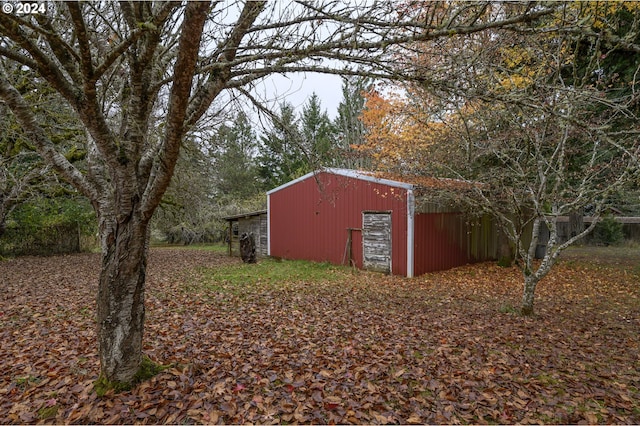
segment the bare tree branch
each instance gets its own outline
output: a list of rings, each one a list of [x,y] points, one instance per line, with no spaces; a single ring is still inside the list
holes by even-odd
[[[187,123],[186,119],[192,80],[194,74],[198,56],[200,36],[203,30],[206,16],[209,9],[209,4],[205,2],[194,2],[188,4],[185,13],[183,28],[189,28],[188,32],[183,29],[178,48],[179,50],[174,73],[173,84],[169,100],[168,119],[163,147],[160,153],[160,161],[157,169],[152,177],[143,197],[143,214],[149,219],[157,206],[171,178]]]
[[[206,111],[213,100],[225,87],[230,75],[231,70],[234,65],[232,62],[236,56],[240,43],[253,23],[265,6],[265,2],[261,1],[254,1],[245,3],[237,22],[227,40],[222,44],[222,48],[217,51],[212,57],[216,58],[216,66],[208,73],[206,82],[198,88],[191,101],[187,121],[188,125],[192,125],[196,123]]]

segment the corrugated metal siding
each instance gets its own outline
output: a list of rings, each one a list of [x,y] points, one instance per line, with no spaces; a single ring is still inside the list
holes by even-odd
[[[348,228],[362,229],[362,212],[366,210],[373,211],[393,211],[392,236],[392,274],[406,275],[406,234],[407,230],[406,209],[406,189],[349,177],[320,172],[316,175],[300,181],[269,194],[270,248],[272,256],[293,259],[305,259],[319,261],[326,261],[336,264],[343,263],[348,235]],[[362,232],[352,231],[352,251],[356,266],[362,267]]]
[[[459,212],[447,205],[442,203],[431,202],[424,198],[420,197],[416,197],[416,213],[455,213]]]
[[[466,218],[460,213],[423,213],[415,215],[415,276],[428,272],[447,269],[473,262],[495,259],[497,254],[497,235],[492,222],[487,216],[472,223],[467,222]]]

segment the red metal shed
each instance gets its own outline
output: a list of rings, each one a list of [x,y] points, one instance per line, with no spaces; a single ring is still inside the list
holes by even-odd
[[[495,230],[491,222],[487,220],[470,222],[460,213],[429,202],[416,203],[416,196],[424,185],[381,178],[372,173],[345,169],[327,168],[301,177],[268,192],[268,255],[290,259],[302,259],[343,264],[351,263],[360,268],[378,270],[409,277],[482,260],[495,259],[497,242]]]

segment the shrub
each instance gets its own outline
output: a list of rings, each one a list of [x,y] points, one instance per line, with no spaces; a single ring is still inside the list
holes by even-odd
[[[23,255],[27,254],[44,255],[63,253],[77,252],[81,250],[81,243],[86,237],[95,235],[97,228],[95,216],[90,205],[86,200],[75,197],[58,196],[60,197],[43,197],[24,203],[14,210],[8,219],[6,232],[0,240],[0,255]]]
[[[608,215],[603,217],[601,221],[596,225],[593,232],[594,234],[594,243],[607,246],[616,244],[621,242],[624,238],[623,229],[623,224],[615,220],[613,216]]]

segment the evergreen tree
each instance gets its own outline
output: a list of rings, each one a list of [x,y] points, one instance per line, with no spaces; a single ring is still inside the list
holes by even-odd
[[[234,119],[231,125],[223,124],[214,137],[215,141],[212,145],[219,148],[214,154],[214,160],[217,172],[217,187],[219,194],[228,199],[243,199],[253,195],[262,189],[258,176],[258,171],[255,161],[257,150],[257,141],[255,133],[247,116],[244,112],[240,111]]]
[[[208,242],[220,236],[215,234],[215,227],[216,204],[215,200],[216,182],[215,177],[211,172],[213,165],[213,160],[206,151],[199,146],[197,140],[188,137],[184,142],[172,181],[164,196],[161,204],[153,218],[153,224],[154,236],[170,243],[180,243],[187,244],[191,243]]]
[[[315,169],[325,166],[335,165],[337,158],[333,150],[336,146],[336,130],[326,111],[322,111],[321,102],[316,93],[313,93],[303,108],[301,119],[301,130],[305,147],[309,158],[309,169]]]
[[[364,136],[365,128],[361,119],[361,115],[365,105],[365,98],[364,94],[371,88],[371,83],[369,78],[357,77],[343,77],[342,92],[343,98],[338,107],[338,115],[335,120],[334,125],[336,129],[336,138],[339,154],[336,159],[340,161],[336,165],[349,168],[362,169],[368,169],[370,164],[365,155],[360,151],[353,149],[354,146],[361,146],[364,142]]]
[[[260,153],[258,157],[260,175],[268,189],[276,187],[310,171],[308,155],[303,148],[303,138],[295,114],[293,106],[284,102],[280,107],[279,115],[272,118],[271,129],[261,138]]]

